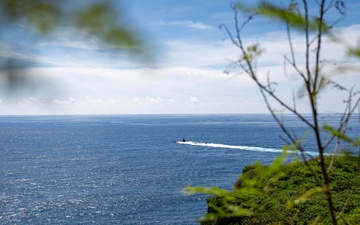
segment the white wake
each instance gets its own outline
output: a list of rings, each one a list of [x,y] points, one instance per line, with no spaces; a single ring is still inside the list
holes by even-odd
[[[263,152],[267,152],[280,153],[284,151],[282,149],[270,148],[259,147],[247,146],[229,145],[225,144],[209,143],[200,142],[188,141],[182,142],[184,141],[179,141],[175,143],[186,145],[198,146],[209,147],[218,148],[235,149],[249,151]],[[314,156],[318,156],[318,153],[314,152],[305,152],[305,154],[313,155]],[[298,151],[288,151],[288,153],[293,153],[300,154],[300,152]]]

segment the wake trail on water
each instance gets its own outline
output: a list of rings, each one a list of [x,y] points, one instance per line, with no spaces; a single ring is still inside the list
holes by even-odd
[[[282,153],[283,151],[282,149],[270,148],[259,147],[247,146],[229,145],[225,144],[211,143],[198,142],[190,141],[184,141],[186,142],[180,141],[175,142],[178,144],[197,146],[208,147],[218,148],[233,149],[235,149],[249,151],[263,152]],[[316,152],[304,152],[304,154],[306,154],[314,156],[318,156],[318,153]],[[288,151],[288,153],[300,154],[300,152],[298,151]]]

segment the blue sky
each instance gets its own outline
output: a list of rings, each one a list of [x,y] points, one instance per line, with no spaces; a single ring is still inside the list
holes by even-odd
[[[0,55],[29,62],[26,75],[42,82],[39,88],[25,87],[10,95],[4,91],[0,92],[0,114],[134,114],[173,113],[177,114],[190,113],[266,113],[267,111],[260,94],[253,82],[238,70],[228,74],[222,73],[227,65],[239,56],[237,49],[233,46],[224,30],[219,29],[219,24],[226,24],[230,29],[233,24],[233,14],[229,2],[221,0],[185,0],[181,1],[159,0],[144,1],[134,0],[130,1],[114,1],[117,7],[121,8],[126,24],[134,29],[146,43],[154,57],[154,61],[146,63],[122,54],[111,53],[99,42],[98,38],[67,27],[60,27],[47,38],[32,38],[25,24],[19,22],[2,34]],[[269,73],[273,81],[278,82],[277,93],[292,105],[292,93],[298,93],[301,89],[300,81],[289,68],[284,76],[283,55],[289,53],[284,26],[279,23],[258,18],[244,30],[243,37],[246,44],[260,43],[267,52],[259,59],[257,71],[261,77]],[[337,30],[346,42],[354,44],[360,36],[360,3],[354,0],[346,2],[348,10],[346,19],[338,24]],[[332,62],[342,62],[353,67],[360,66],[357,60],[345,57],[343,45],[335,44],[325,40],[323,57]],[[346,96],[336,93],[332,88],[322,93],[319,105],[321,112],[340,112],[343,107],[342,100]],[[334,79],[348,86],[360,83],[359,75],[351,70]],[[301,33],[294,32],[293,36],[299,64],[303,63],[303,41]],[[307,101],[302,97],[296,100],[298,111],[308,112]],[[326,71],[329,75],[336,74],[334,67],[329,66]],[[331,12],[329,19],[335,19],[335,13]],[[275,104],[273,108],[282,111],[281,107]],[[284,4],[289,1],[278,1]]]

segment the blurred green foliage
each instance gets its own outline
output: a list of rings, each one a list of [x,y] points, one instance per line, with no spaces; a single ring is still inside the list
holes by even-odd
[[[60,1],[52,0],[0,0],[0,11],[5,23],[22,22],[37,29],[42,34],[47,34],[56,29],[59,25],[72,27],[84,30],[96,36],[105,43],[114,48],[122,48],[128,51],[138,50],[143,44],[140,37],[131,29],[131,25],[124,22],[123,14],[125,13],[118,8],[113,1],[90,1],[79,8],[77,7],[71,8],[72,1],[64,0]]]
[[[116,24],[119,19],[121,20],[121,15],[116,13],[111,5],[104,3],[98,3],[90,6],[84,10],[80,11],[77,20],[77,24],[80,28],[85,29],[91,33],[102,39],[104,42],[109,44],[114,47],[127,49],[125,50],[130,51],[136,51],[140,50],[141,41],[135,33],[129,26],[125,26],[122,24]]]
[[[109,53],[109,59],[113,59],[117,57],[129,56],[130,59],[142,63],[152,62],[153,58],[152,54],[141,35],[134,28],[134,24],[129,23],[128,18],[125,18],[126,11],[119,7],[120,3],[116,1],[90,0],[89,1],[51,0],[0,0],[0,69],[1,73],[0,82],[7,94],[13,94],[19,91],[28,90],[37,91],[41,89],[44,81],[34,79],[27,74],[26,68],[37,66],[37,60],[35,57],[31,58],[29,56],[21,57],[23,47],[29,51],[38,51],[36,52],[26,52],[25,55],[33,55],[41,57],[41,53],[46,53],[46,49],[37,50],[30,45],[45,37],[47,41],[52,38],[56,38],[56,35],[50,35],[58,32],[60,33],[67,29],[80,31],[79,33],[93,38],[98,46],[99,52],[105,53]],[[21,30],[21,47],[19,41],[13,41],[7,37],[7,32],[13,29],[17,31]],[[15,31],[10,35],[16,35]]]
[[[83,30],[91,34],[96,36],[106,44],[113,48],[125,49],[127,51],[139,50],[144,43],[136,32],[132,29],[132,25],[125,23],[124,12],[111,1],[92,1],[78,8],[75,2],[64,0],[60,2],[52,0],[0,0],[0,11],[5,22],[8,23],[22,22],[34,27],[42,34],[47,34],[54,30],[60,26],[68,26]],[[70,11],[72,4],[76,6]],[[4,22],[1,24],[4,26]]]
[[[262,0],[254,7],[248,7],[241,3],[236,3],[236,10],[241,12],[245,12],[248,14],[260,15],[267,18],[271,20],[279,21],[283,23],[288,24],[291,28],[296,29],[302,31],[307,28],[310,31],[318,31],[319,28],[326,32],[329,31],[329,26],[323,21],[321,21],[316,17],[307,18],[304,14],[300,13],[297,1],[291,1],[288,7],[282,7],[277,5],[272,2]]]
[[[24,1],[16,0],[0,0],[0,7],[2,15],[4,15],[7,22],[23,20],[27,21],[31,25],[36,27],[39,31],[43,33],[47,33],[51,31],[57,24],[61,17],[62,13],[58,5],[53,4],[49,1],[45,1],[23,0]]]
[[[353,47],[348,47],[347,51],[347,55],[350,56],[351,56],[355,57],[360,58],[360,45],[358,42],[357,46]]]

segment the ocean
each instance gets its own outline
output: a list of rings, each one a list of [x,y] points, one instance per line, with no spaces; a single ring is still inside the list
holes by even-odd
[[[284,136],[270,115],[110,115],[106,116],[0,116],[0,224],[145,224],[182,224],[199,224],[199,220],[206,212],[206,195],[184,195],[181,190],[188,185],[217,186],[231,190],[243,167],[258,161],[268,164],[281,153],[284,142],[279,136]],[[305,125],[292,116],[284,115],[283,119],[292,132],[302,136],[308,130]],[[351,123],[351,132],[359,134],[359,123],[355,118]],[[311,153],[314,144],[309,138],[305,145]],[[330,123],[335,123],[338,117],[330,117]],[[183,137],[187,142],[182,142]]]

